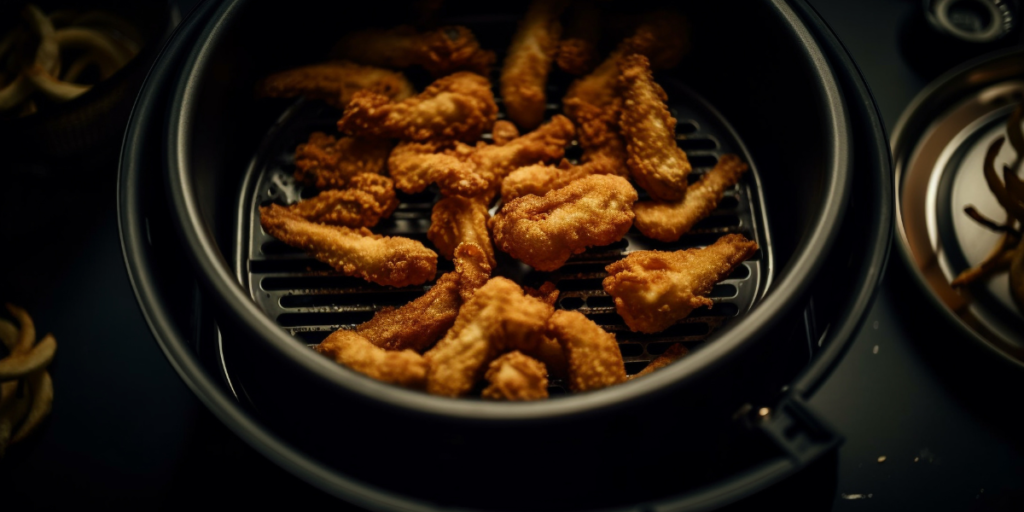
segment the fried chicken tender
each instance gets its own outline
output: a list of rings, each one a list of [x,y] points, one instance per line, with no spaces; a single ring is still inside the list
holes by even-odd
[[[628,177],[628,170],[623,162],[617,162],[610,158],[595,158],[589,162],[575,166],[564,160],[556,167],[541,164],[519,168],[507,176],[502,182],[501,196],[504,202],[508,202],[519,197],[530,194],[541,196],[552,190],[561,188],[574,181],[592,175],[614,175],[622,177]]]
[[[411,350],[389,351],[376,346],[358,333],[348,330],[338,330],[330,335],[315,348],[317,352],[353,370],[378,380],[416,389],[421,389],[425,386],[427,371],[427,362],[421,355]]]
[[[494,52],[483,50],[472,32],[464,26],[447,26],[421,33],[411,26],[406,25],[386,30],[374,29],[352,32],[341,39],[332,50],[331,55],[368,64],[387,67],[402,68],[417,65],[422,67],[436,77],[450,74],[456,71],[467,70],[486,76],[496,59]]]
[[[634,180],[655,199],[665,201],[680,201],[686,192],[687,179],[691,166],[684,151],[678,147],[675,136],[676,121],[667,110],[665,93],[654,81],[647,58],[641,55],[630,55],[621,60],[623,107],[620,124],[629,155],[627,162]]]
[[[621,383],[627,380],[622,354],[614,335],[606,331],[582,314],[576,311],[558,310],[548,320],[548,334],[558,340],[567,357],[570,389],[575,392],[590,391]]]
[[[349,183],[349,188],[326,190],[312,198],[300,201],[288,207],[291,212],[313,222],[354,228],[375,226],[381,218],[386,218],[396,209],[399,203],[396,197],[393,182],[390,178],[376,174],[364,173],[356,176]]]
[[[358,65],[348,61],[338,60],[296,68],[271,75],[257,83],[255,91],[257,97],[289,98],[299,96],[315,100],[321,100],[334,107],[342,109],[350,102],[357,91],[369,89],[389,100],[403,100],[414,95],[415,90],[409,81],[401,73],[369,66]]]
[[[449,259],[453,258],[455,249],[463,243],[471,243],[480,247],[486,255],[487,261],[493,269],[496,265],[493,247],[486,223],[490,217],[486,203],[478,199],[470,199],[459,197],[446,197],[437,202],[433,207],[430,226],[427,233],[427,237],[435,246],[441,255]]]
[[[534,288],[527,286],[523,287],[526,294],[530,296],[538,299],[552,306],[554,306],[560,294],[560,292],[554,283],[549,281],[545,281],[540,288]]]
[[[483,193],[490,187],[490,183],[485,177],[478,174],[475,166],[471,163],[453,155],[439,152],[444,145],[433,142],[421,143],[407,142],[396,145],[388,160],[388,168],[397,188],[407,193],[417,193],[423,191],[430,183],[437,183],[443,195],[452,196],[474,197]]]
[[[561,31],[561,25],[558,19],[567,2],[534,0],[530,5],[513,38],[503,65],[500,78],[500,89],[508,117],[523,130],[530,130],[538,126],[543,120],[546,103],[545,89],[549,72],[557,50]]]
[[[494,124],[498,112],[489,80],[481,75],[469,72],[459,72],[438,79],[418,95],[393,104],[388,97],[371,90],[363,90],[354,94],[350,103],[346,105],[344,115],[338,122],[338,130],[356,135],[395,138],[410,141],[449,140],[475,141]]]
[[[422,191],[430,182],[438,182],[443,195],[452,196],[490,198],[500,186],[502,179],[515,169],[527,165],[559,159],[564,156],[565,146],[575,134],[574,126],[566,117],[558,115],[528,134],[511,140],[502,145],[479,142],[475,145],[460,143],[449,145],[436,142],[399,144],[392,153],[388,163],[391,175],[396,179],[396,188],[408,192]]]
[[[495,145],[500,146],[504,145],[520,136],[520,132],[514,123],[506,120],[497,120],[492,128],[492,138]]]
[[[528,351],[535,348],[542,339],[547,319],[553,313],[553,308],[537,299],[524,295],[522,288],[506,278],[494,277],[476,291],[472,298],[461,307],[455,323],[442,340],[424,355],[428,362],[427,391],[432,394],[455,397],[466,395],[482,377],[488,364],[504,352],[515,350]]]
[[[568,24],[556,54],[557,65],[564,71],[573,75],[584,75],[592,70],[597,61],[597,45],[599,41],[601,28],[600,11],[593,1],[578,1],[573,3]]]
[[[655,333],[663,330],[689,315],[691,311],[700,306],[713,307],[713,301],[707,297],[716,283],[727,277],[738,265],[755,254],[758,249],[756,242],[748,240],[740,234],[730,234],[720,238],[713,244],[702,249],[689,249],[672,252],[656,251],[637,251],[605,268],[609,275],[603,282],[603,289],[614,298],[617,311],[631,330],[647,333]]]
[[[667,349],[664,353],[653,360],[642,370],[636,374],[630,377],[630,380],[647,375],[668,365],[684,357],[689,353],[686,347],[680,343],[676,343]]]
[[[449,330],[454,323],[460,307],[489,279],[492,268],[484,252],[478,245],[466,243],[459,246],[454,253],[455,271],[444,274],[437,281],[424,295],[399,308],[387,307],[376,313],[372,319],[358,326],[357,332],[375,345],[388,350],[411,350],[422,352],[428,349]]]
[[[518,198],[506,204],[489,222],[496,247],[540,271],[552,271],[562,266],[570,256],[584,252],[588,247],[606,245],[621,239],[629,229],[633,220],[632,206],[638,197],[635,190],[626,179],[617,176],[597,175],[577,180],[562,188],[549,192],[542,197],[529,195]]]
[[[491,362],[485,376],[490,385],[482,391],[481,398],[495,400],[522,401],[548,398],[548,384],[547,371],[543,363],[518,351],[513,351],[503,355]]]
[[[345,187],[350,179],[357,175],[364,173],[380,174],[384,171],[387,159],[393,144],[386,139],[355,137],[343,137],[339,138],[320,132],[313,132],[306,143],[297,145],[294,158],[295,168],[294,176],[297,182],[323,189]]]
[[[713,169],[702,176],[698,182],[688,187],[685,197],[680,201],[670,203],[653,201],[641,201],[634,206],[635,224],[639,231],[648,237],[665,242],[673,242],[689,231],[697,222],[707,217],[716,209],[726,190],[736,185],[743,174],[749,167],[735,155],[727,154],[721,156],[717,164]]]
[[[262,226],[268,233],[289,245],[302,249],[318,260],[327,263],[343,274],[361,278],[380,285],[400,287],[422,284],[436,275],[437,254],[416,241],[400,237],[386,237],[374,234],[365,228],[355,229],[339,226],[329,226],[311,222],[291,212],[288,208],[275,204],[260,208]]]

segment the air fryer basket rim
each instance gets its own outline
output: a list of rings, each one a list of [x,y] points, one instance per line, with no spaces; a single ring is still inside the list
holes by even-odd
[[[263,313],[236,279],[234,271],[218,248],[212,233],[202,220],[196,200],[189,160],[190,133],[197,108],[196,97],[204,79],[195,72],[209,61],[214,48],[246,1],[231,0],[216,10],[187,59],[175,89],[171,111],[182,113],[172,118],[167,136],[168,186],[172,209],[180,235],[191,250],[187,252],[205,288],[220,300],[223,310],[253,339],[268,343],[292,364],[305,368],[325,383],[340,388],[353,395],[426,415],[478,421],[525,421],[565,417],[609,410],[638,398],[655,394],[698,380],[727,362],[744,347],[757,341],[759,333],[775,325],[786,311],[791,311],[810,286],[810,277],[815,275],[837,235],[836,227],[845,212],[852,175],[848,168],[849,119],[838,86],[826,59],[799,17],[783,0],[769,0],[802,42],[819,77],[827,105],[831,112],[832,147],[828,148],[833,168],[827,175],[822,201],[823,211],[785,269],[776,278],[773,290],[752,310],[716,335],[716,340],[680,362],[650,376],[597,392],[568,397],[557,400],[515,404],[457,400],[431,396],[370,380],[306,349]]]
[[[146,219],[140,213],[142,160],[146,125],[163,121],[162,107],[167,94],[159,88],[170,80],[176,70],[174,57],[184,52],[194,36],[199,25],[211,11],[212,2],[204,2],[183,24],[167,45],[150,74],[136,103],[124,141],[118,185],[118,212],[122,246],[129,278],[143,314],[161,348],[181,377],[213,413],[239,436],[271,460],[319,488],[357,504],[378,509],[403,510],[432,510],[431,506],[369,489],[329,470],[278,440],[250,416],[205,373],[183,334],[168,314],[165,299],[158,292],[147,250]],[[728,503],[784,478],[800,467],[789,459],[782,458],[718,485],[688,493],[685,499],[672,502],[666,509],[679,510],[688,504],[703,510]],[[814,381],[822,380],[839,358],[843,350],[825,350],[816,355],[809,365],[807,374],[816,374]],[[833,333],[846,332],[848,324],[859,324],[871,300],[859,300]],[[874,268],[884,266],[887,242],[871,251]],[[876,281],[864,282],[860,286],[858,297],[873,296]],[[822,26],[822,20],[811,10],[807,21]],[[853,338],[834,340],[844,348]],[[876,130],[882,128],[874,115]],[[839,46],[838,52],[846,57],[844,50]],[[824,28],[835,44],[834,36]],[[854,80],[860,81],[860,75],[854,74]],[[801,4],[806,14],[809,9]]]

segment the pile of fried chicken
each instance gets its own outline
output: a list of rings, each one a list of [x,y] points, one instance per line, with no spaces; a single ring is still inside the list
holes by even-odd
[[[521,21],[502,64],[498,86],[508,120],[500,120],[489,75],[496,54],[482,49],[471,31],[461,25],[423,32],[407,26],[350,33],[333,48],[332,61],[273,74],[256,85],[257,96],[319,99],[343,111],[337,125],[340,137],[316,132],[295,151],[295,179],[320,190],[320,195],[286,206],[274,204],[260,208],[262,226],[269,234],[350,276],[392,287],[420,285],[436,278],[437,253],[416,240],[378,235],[369,230],[398,206],[395,189],[411,195],[435,185],[443,197],[434,204],[428,238],[441,255],[454,261],[454,271],[441,275],[423,296],[400,308],[385,308],[357,328],[337,330],[318,345],[317,352],[375,379],[444,396],[459,397],[479,391],[483,399],[530,400],[548,397],[548,377],[565,380],[573,392],[596,390],[628,380],[616,338],[579,312],[554,309],[559,292],[550,281],[536,290],[490,274],[496,267],[495,248],[540,271],[553,271],[589,248],[618,242],[634,224],[643,235],[661,241],[675,241],[716,208],[725,191],[736,185],[748,167],[736,155],[725,155],[694,184],[687,185],[691,165],[676,141],[675,122],[666,105],[667,94],[653,79],[652,70],[675,67],[688,50],[686,19],[672,12],[651,13],[598,64],[596,8],[593,2],[532,2]],[[630,330],[648,333],[663,331],[701,306],[711,307],[710,290],[759,249],[755,242],[731,233],[706,248],[675,251],[637,251],[608,266],[603,286]],[[577,77],[561,100],[565,113],[544,121],[548,75],[554,65]],[[437,78],[418,95],[399,69],[415,65]],[[687,350],[678,343],[634,377],[643,376],[684,356]],[[579,165],[564,159],[566,146],[575,139],[583,150]],[[572,13],[564,38],[560,17]],[[641,202],[634,184],[651,197]],[[490,132],[491,144],[480,138]]]

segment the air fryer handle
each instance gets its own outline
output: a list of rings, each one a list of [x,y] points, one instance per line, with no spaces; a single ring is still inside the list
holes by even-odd
[[[840,445],[844,439],[833,428],[815,414],[810,406],[796,393],[791,391],[780,401],[774,410],[763,409],[754,413],[762,417],[759,427],[790,459],[801,467],[817,459]]]

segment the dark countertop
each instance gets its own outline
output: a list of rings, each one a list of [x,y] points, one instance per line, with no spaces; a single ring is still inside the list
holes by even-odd
[[[339,507],[338,503],[268,462],[221,425],[184,385],[160,351],[138,309],[124,269],[117,228],[115,185],[116,153],[103,156],[99,177],[55,177],[39,166],[21,165],[0,193],[0,300],[14,300],[31,311],[41,332],[54,332],[60,346],[53,370],[56,399],[52,416],[29,442],[14,449],[0,465],[0,504],[40,509],[99,504],[175,508],[198,503],[265,506],[280,503]],[[894,253],[882,290],[843,362],[811,402],[847,438],[837,456],[816,464],[779,488],[731,508],[743,510],[796,502],[790,509],[802,507],[801,494],[834,493],[833,510],[1018,510],[1024,507],[1024,445],[1017,426],[1010,385],[1021,378],[988,370],[985,359],[971,358],[966,342],[936,323],[907,276],[901,260]],[[896,48],[900,22],[921,4],[907,0],[811,0],[855,57],[873,92],[889,130],[904,107],[927,82],[909,70]],[[815,510],[829,508],[815,501]]]

